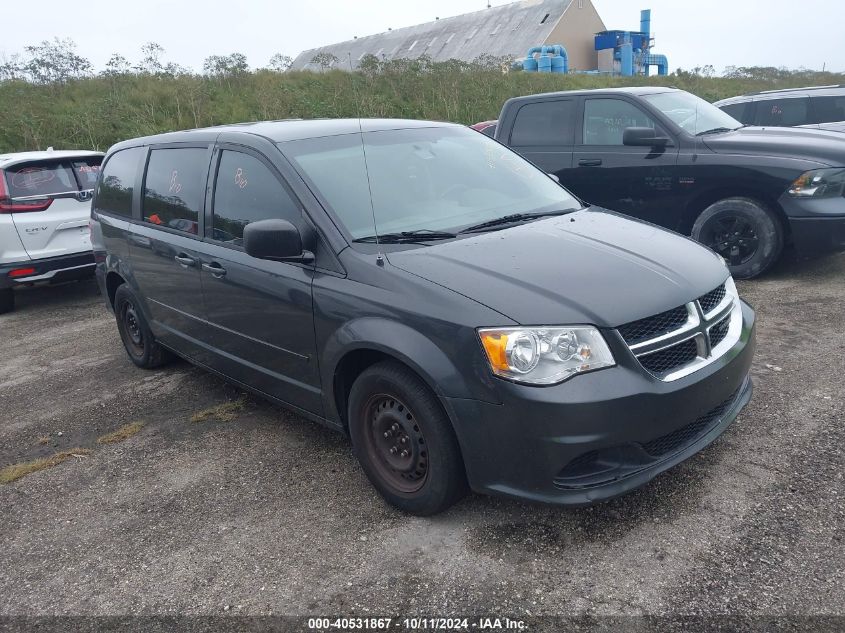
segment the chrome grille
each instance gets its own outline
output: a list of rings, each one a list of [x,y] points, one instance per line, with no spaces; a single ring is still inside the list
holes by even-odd
[[[708,364],[726,352],[739,338],[742,327],[741,309],[733,282],[729,279],[726,283],[682,306],[620,326],[618,331],[644,369],[659,379],[666,381],[676,380]]]
[[[715,347],[724,340],[728,333],[730,322],[730,316],[728,316],[711,328],[709,332],[711,346]]]
[[[624,325],[619,328],[619,332],[628,344],[632,345],[642,341],[647,340],[679,328],[686,323],[688,316],[687,306],[680,306],[671,310]]]
[[[702,296],[698,300],[704,314],[708,314],[722,302],[726,294],[725,284],[722,285],[710,292]]]
[[[674,345],[653,353],[641,356],[639,358],[640,363],[649,371],[654,374],[663,374],[682,366],[692,362],[696,358],[698,353],[697,344],[694,338],[681,343]]]

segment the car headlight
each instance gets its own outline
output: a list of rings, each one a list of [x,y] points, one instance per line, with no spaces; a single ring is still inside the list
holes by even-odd
[[[841,196],[845,187],[845,168],[830,168],[805,172],[794,181],[787,192],[791,197],[800,198],[828,198]]]
[[[492,371],[496,375],[516,382],[533,385],[549,385],[561,382],[576,374],[613,366],[615,362],[611,352],[597,328],[586,326],[568,327],[536,327],[482,328],[478,332]]]

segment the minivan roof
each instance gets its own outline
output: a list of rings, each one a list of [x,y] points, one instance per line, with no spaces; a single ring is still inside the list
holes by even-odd
[[[841,96],[845,95],[845,85],[829,85],[825,86],[814,86],[798,88],[790,88],[755,92],[728,98],[715,102],[717,106],[739,103],[754,99],[772,99],[780,97],[825,96]]]
[[[220,134],[231,132],[251,134],[263,137],[277,143],[303,139],[354,133],[360,130],[367,132],[414,128],[437,127],[464,127],[453,123],[401,119],[367,119],[347,118],[345,119],[295,119],[238,123],[190,130],[171,132],[128,140],[115,145],[112,149],[122,149],[128,147],[155,144],[197,141],[203,142],[215,140]]]

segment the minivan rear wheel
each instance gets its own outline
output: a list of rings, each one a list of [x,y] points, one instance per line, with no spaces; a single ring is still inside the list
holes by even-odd
[[[783,249],[784,238],[782,224],[765,206],[755,200],[748,198],[735,197],[721,200],[707,207],[697,218],[692,229],[692,237],[715,251],[725,259],[733,277],[743,279],[755,277],[766,271],[779,257]]]
[[[13,311],[15,303],[14,298],[14,290],[10,287],[5,289],[0,289],[0,314],[8,313]]]
[[[134,364],[142,368],[154,368],[164,364],[172,359],[172,354],[161,346],[154,338],[139,305],[137,298],[129,286],[123,284],[115,291],[114,308],[118,330],[127,353]]]
[[[452,426],[436,397],[424,382],[409,369],[397,362],[385,361],[369,367],[355,380],[350,393],[348,407],[349,430],[356,455],[370,481],[388,502],[406,512],[422,516],[435,514],[446,509],[466,494],[467,486],[462,457]]]

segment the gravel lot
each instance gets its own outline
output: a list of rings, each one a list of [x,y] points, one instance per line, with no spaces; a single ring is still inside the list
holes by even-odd
[[[366,481],[344,438],[240,391],[182,361],[152,373],[137,369],[127,359],[93,281],[19,292],[17,312],[0,317],[0,467],[71,449],[86,448],[92,452],[0,487],[0,615],[117,614],[509,615],[536,621],[543,615],[845,615],[845,428],[843,411],[845,360],[845,254],[807,263],[786,263],[763,279],[740,284],[741,294],[757,308],[759,324],[753,401],[724,436],[707,450],[632,494],[597,507],[571,510],[472,496],[442,516],[426,519],[404,516],[386,505]],[[96,438],[136,420],[145,426],[120,444],[98,444]],[[244,398],[243,406],[201,422],[190,422],[198,411]]]

